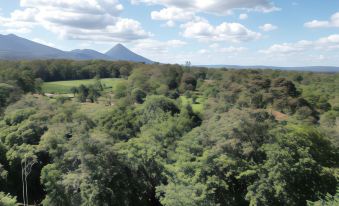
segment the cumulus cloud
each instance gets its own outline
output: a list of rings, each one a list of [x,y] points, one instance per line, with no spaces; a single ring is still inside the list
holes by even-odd
[[[330,20],[324,21],[315,20],[308,22],[305,23],[304,26],[310,28],[318,28],[335,27],[339,27],[339,11],[331,16]]]
[[[296,53],[304,52],[308,50],[332,50],[339,49],[339,34],[336,34],[321,38],[317,40],[313,41],[302,40],[295,43],[291,43],[275,44],[268,48],[264,50],[260,50],[259,52],[271,55],[292,55]]]
[[[176,22],[180,22],[189,21],[199,17],[195,16],[195,13],[190,11],[186,11],[180,8],[172,7],[168,7],[170,8],[165,8],[159,11],[155,11],[151,12],[151,18],[154,20],[162,21],[166,21],[166,23],[162,26],[169,27],[174,27],[176,26]]]
[[[155,11],[151,12],[151,18],[154,20],[163,20],[170,21],[168,20],[177,21],[184,21],[193,19],[195,16],[194,12],[186,11],[182,9],[173,7],[169,7],[171,8],[165,8],[159,11]]]
[[[234,54],[243,52],[249,49],[246,48],[244,47],[236,47],[232,46],[226,47],[222,47],[218,44],[216,43],[209,45],[209,50],[207,51],[222,53],[230,53]]]
[[[156,40],[152,39],[148,39],[146,40],[138,41],[134,43],[133,50],[140,52],[144,52],[157,53],[167,53],[169,49],[174,48],[181,47],[187,44],[187,43],[181,40],[177,40],[161,41]]]
[[[279,27],[276,26],[271,24],[265,24],[259,27],[262,31],[267,32],[275,30]]]
[[[167,21],[163,26],[168,27],[172,28],[170,27],[175,27],[176,25],[176,23],[172,20]]]
[[[133,45],[132,50],[141,55],[147,57],[152,57],[152,61],[153,60],[160,62],[177,62],[179,57],[175,54],[172,54],[171,51],[173,49],[182,47],[186,45],[187,43],[181,40],[179,40],[175,39],[166,41],[162,41],[151,39],[147,39],[143,40],[140,40],[133,43]]]
[[[174,7],[192,11],[204,12],[209,13],[213,13],[219,15],[228,15],[231,11],[235,9],[248,10],[248,11],[252,10],[262,12],[270,12],[279,10],[279,8],[275,7],[271,0],[212,0],[209,1],[205,0],[189,0],[185,1],[181,0],[131,0],[132,3],[136,4],[141,3],[152,4],[163,5],[167,7]]]
[[[242,20],[248,19],[248,15],[245,13],[239,15],[239,19]]]
[[[151,37],[150,33],[146,32],[138,21],[119,17],[120,14],[123,9],[123,5],[117,0],[58,0],[54,1],[44,0],[21,0],[20,2],[21,10],[17,10],[11,13],[10,17],[0,17],[0,22],[2,26],[11,29],[23,29],[30,30],[38,25],[43,27],[55,33],[64,38],[85,40],[108,41],[129,41]]]
[[[207,20],[201,19],[196,21],[192,21],[182,25],[181,26],[183,29],[182,35],[187,38],[192,38],[197,39],[203,41],[222,41],[233,42],[237,43],[240,42],[244,42],[253,40],[261,38],[261,34],[250,30],[243,25],[238,23],[232,23],[224,22],[219,25],[215,26],[211,25]]]
[[[11,13],[9,18],[7,18],[0,16],[0,25],[5,28],[7,29],[4,29],[8,32],[17,31],[14,33],[29,33],[32,29],[34,27],[37,25],[35,20],[35,16],[37,12],[37,10],[33,8],[27,8],[23,10],[16,10]]]
[[[235,56],[233,55],[237,55],[242,52],[247,50],[247,48],[241,47],[235,47],[231,46],[231,47],[220,48],[214,49],[200,49],[198,52],[198,54],[202,54],[215,55],[225,54]]]

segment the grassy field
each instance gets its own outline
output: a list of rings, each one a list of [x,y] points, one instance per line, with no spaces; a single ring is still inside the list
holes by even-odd
[[[198,97],[195,103],[193,105],[192,98],[188,98],[185,96],[180,96],[180,99],[183,105],[185,105],[190,104],[194,112],[201,113],[203,112],[203,104],[204,100],[203,97]]]
[[[42,90],[44,93],[61,94],[66,94],[71,93],[70,90],[73,87],[78,87],[81,85],[87,85],[94,84],[95,79],[87,79],[85,80],[75,80],[65,81],[45,82],[42,86]],[[116,84],[120,82],[125,81],[124,79],[111,78],[107,78],[105,79],[101,79],[101,82],[104,88],[104,90],[110,90],[115,87]]]

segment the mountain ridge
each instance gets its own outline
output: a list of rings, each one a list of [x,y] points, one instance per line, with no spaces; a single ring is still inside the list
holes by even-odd
[[[84,60],[101,60],[116,61],[120,60],[124,61],[141,62],[148,64],[154,63],[153,61],[133,52],[120,43],[117,44],[105,53],[101,53],[95,50],[89,49],[77,49],[70,51],[65,51],[52,47],[33,41],[12,34],[4,35],[0,34],[0,60],[25,60],[48,59],[61,59]],[[339,67],[333,66],[309,66],[287,67],[274,66],[254,65],[243,66],[239,65],[224,65],[195,65],[194,66],[210,68],[218,68],[241,69],[271,69],[293,71],[327,72],[339,72]]]
[[[120,43],[111,48],[109,51],[104,54],[92,49],[77,49],[70,51],[65,51],[52,47],[11,34],[5,35],[0,34],[0,60],[24,60],[47,59],[61,59],[84,60],[107,60],[116,61],[120,60],[124,61],[141,62],[152,65],[153,61],[152,61],[133,52],[121,44]],[[113,50],[115,52],[109,52]]]

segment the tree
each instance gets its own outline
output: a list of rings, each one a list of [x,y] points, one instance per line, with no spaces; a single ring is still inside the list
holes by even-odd
[[[88,98],[91,102],[92,103],[96,102],[98,98],[99,97],[101,96],[99,88],[93,85],[90,85],[88,88]]]
[[[119,73],[122,78],[126,78],[130,75],[130,71],[125,67],[121,67],[119,70]]]
[[[197,84],[197,80],[196,79],[193,75],[188,73],[184,73],[182,77],[181,84],[181,91],[184,92],[188,90],[193,91],[195,90]]]
[[[315,202],[312,202],[308,201],[308,206],[334,206],[339,204],[339,189],[337,189],[337,191],[335,195],[328,194],[322,199]]]
[[[35,85],[34,84],[35,89],[35,93],[36,92],[41,94],[42,92],[42,88],[43,80],[40,78],[36,78],[34,83]]]
[[[133,90],[131,94],[132,97],[136,103],[142,104],[144,101],[144,97],[145,99],[147,94],[142,90],[137,88]]]
[[[140,109],[141,117],[141,122],[144,124],[150,121],[155,121],[160,117],[166,116],[166,113],[171,113],[169,114],[173,115],[180,112],[179,108],[173,100],[163,96],[158,96],[154,95],[152,96],[148,96]]]
[[[267,156],[267,160],[260,166],[256,172],[258,179],[248,187],[249,191],[246,196],[251,205],[306,205],[306,200],[312,200],[316,198],[316,194],[334,193],[337,183],[334,173],[335,172],[327,169],[327,168],[338,164],[338,153],[329,140],[324,135],[320,133],[314,128],[298,126],[291,126],[286,129],[276,131],[275,139],[275,143],[266,144],[263,148]],[[300,190],[297,188],[303,188]]]
[[[89,90],[86,86],[82,85],[80,85],[78,89],[78,100],[81,102],[86,102],[87,98],[89,94]]]
[[[70,91],[73,95],[75,98],[75,95],[79,92],[77,87],[72,87],[71,86]]]
[[[115,98],[119,99],[126,96],[127,94],[127,88],[125,84],[126,83],[118,83],[115,87],[114,92]]]

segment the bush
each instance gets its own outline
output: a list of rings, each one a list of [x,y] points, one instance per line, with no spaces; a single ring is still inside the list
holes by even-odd
[[[137,88],[133,90],[131,94],[133,100],[137,103],[142,104],[144,102],[144,98],[148,95],[142,90]]]
[[[0,205],[3,206],[18,206],[19,204],[17,202],[16,198],[2,192],[0,192]]]

